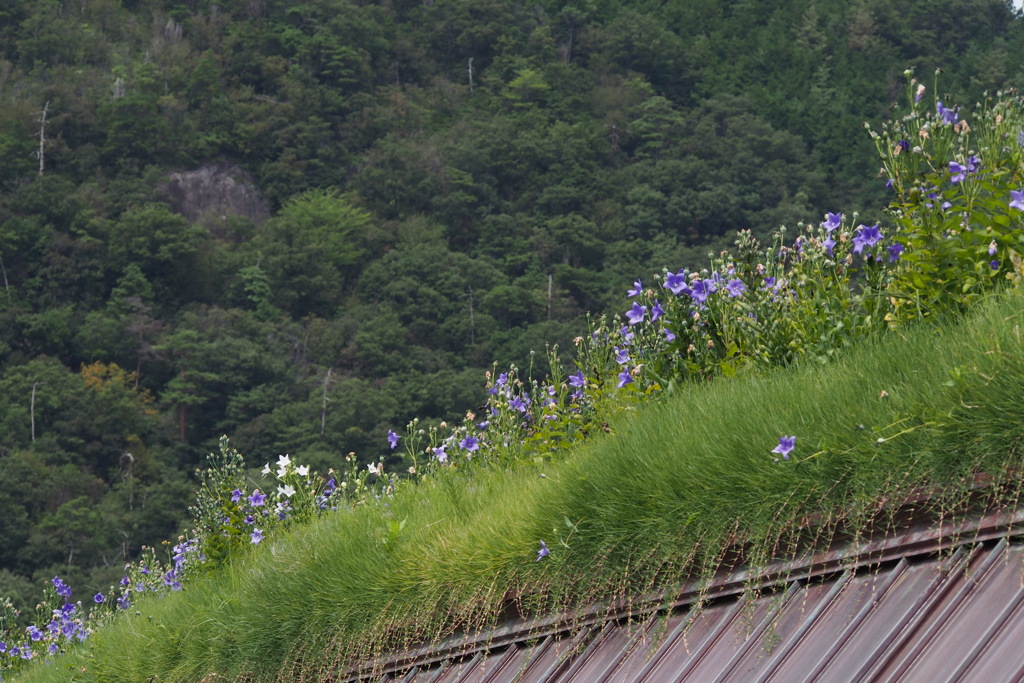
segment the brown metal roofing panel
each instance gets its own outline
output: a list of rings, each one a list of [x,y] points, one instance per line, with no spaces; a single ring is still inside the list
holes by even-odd
[[[693,657],[700,655],[715,640],[717,631],[724,630],[747,605],[747,600],[733,598],[718,601],[700,609],[683,625],[681,631],[662,646],[652,660],[635,680],[636,682],[653,683],[675,680],[677,674],[683,670]]]
[[[594,636],[594,630],[586,626],[571,638],[566,637],[553,639],[549,646],[538,656],[533,659],[521,681],[550,681],[561,680],[580,652],[584,651],[586,643]]]
[[[843,647],[833,653],[829,659],[823,663],[819,660],[814,668],[822,681],[848,679],[857,668],[886,648],[893,636],[890,631],[899,632],[901,624],[905,623],[918,609],[921,595],[941,579],[932,565],[917,565],[909,567],[899,575],[890,590],[874,603],[855,629],[847,634],[847,639]],[[795,668],[806,675],[796,680],[812,681],[817,679],[809,677],[799,667]]]
[[[442,674],[436,679],[436,683],[455,683],[464,680],[465,676],[473,672],[479,665],[485,656],[481,653],[478,653],[471,658],[450,662]]]
[[[559,670],[558,681],[567,681],[571,680],[593,655],[600,650],[602,643],[612,629],[613,624],[606,622],[599,627],[595,627],[596,635],[590,639],[585,648],[580,651],[568,661]]]
[[[560,680],[572,683],[593,683],[598,680],[621,659],[624,650],[630,639],[630,634],[624,629],[613,623],[608,623],[566,674]]]
[[[968,670],[980,652],[996,634],[1024,597],[1021,581],[1024,568],[1024,549],[1011,546],[999,554],[988,572],[980,576],[968,595],[949,617],[942,622],[916,658],[909,664],[904,675],[904,680],[937,680],[948,677],[951,671],[959,669]],[[1024,661],[1024,647],[1013,658],[1018,662]],[[969,583],[973,577],[964,577],[965,582]]]
[[[691,611],[681,611],[664,615],[659,615],[654,618],[650,626],[638,640],[632,644],[630,652],[608,679],[612,683],[635,683],[645,679],[649,671],[657,667],[665,653],[671,651],[696,613]]]
[[[935,563],[911,564],[896,579],[888,591],[881,595],[865,617],[849,635],[845,643],[813,678],[805,678],[801,680],[850,680],[853,673],[866,662],[879,656],[901,632],[904,625],[913,619],[921,606],[944,580],[945,575]]]
[[[693,654],[675,674],[674,681],[697,681],[704,682],[717,680],[720,675],[727,672],[732,666],[737,655],[751,639],[756,640],[780,606],[769,599],[760,598],[753,601],[747,601],[745,607],[740,610],[709,638],[705,645]]]
[[[962,673],[961,680],[994,681],[1017,681],[1024,680],[1024,610],[1024,602],[1017,602],[1015,608],[996,634],[989,641],[984,651]]]
[[[520,675],[525,671],[534,653],[538,648],[537,644],[529,645],[514,644],[505,648],[505,653],[498,666],[491,671],[485,683],[510,683],[517,680]]]
[[[410,671],[405,678],[400,678],[405,683],[435,683],[437,679],[441,677],[449,664],[449,662],[440,662],[430,665],[417,667]]]
[[[964,569],[946,573],[945,580],[935,586],[933,590],[917,600],[919,606],[911,618],[900,623],[898,632],[894,629],[885,649],[866,659],[864,663],[856,669],[856,675],[850,680],[896,680],[913,664],[923,650],[976,588],[1001,557],[1006,544],[1005,538],[994,550],[978,546]],[[909,601],[916,597],[910,593],[893,595],[897,598],[905,597]]]
[[[637,678],[665,644],[667,639],[676,636],[688,614],[684,612],[678,612],[672,615],[659,614],[652,617],[641,627],[637,625],[634,636],[627,646],[624,653],[614,670],[610,670],[601,681],[609,683],[628,683]]]
[[[642,623],[635,621],[618,621],[614,629],[605,634],[599,645],[600,651],[595,652],[571,672],[571,678],[564,679],[584,683],[601,683],[631,681],[637,677],[663,644],[667,636],[677,633],[678,628],[686,617],[683,612],[670,617],[662,614],[652,616]]]
[[[559,644],[569,642],[565,639],[560,639],[555,636],[549,636],[529,648],[526,659],[521,663],[521,670],[514,672],[510,679],[499,675],[495,680],[506,681],[529,681],[540,680],[539,675],[547,670],[555,663],[560,651]]]
[[[516,654],[515,644],[507,647],[479,653],[473,659],[473,665],[464,670],[458,678],[458,683],[486,683],[491,675]]]
[[[419,667],[411,672],[415,676],[408,679],[409,683],[435,683],[443,674],[450,662],[440,662],[432,665]],[[403,682],[407,679],[402,678]]]
[[[785,593],[764,594],[758,597],[751,614],[749,623],[736,623],[733,628],[734,639],[725,638],[719,641],[710,655],[699,662],[688,675],[688,680],[712,680],[709,676],[711,672],[715,672],[714,682],[721,683],[734,679],[733,677],[749,658],[753,657],[755,661],[760,661],[765,647],[766,636],[771,633],[771,627],[776,624],[782,613],[805,590],[799,580],[789,584]],[[750,679],[739,670],[739,680],[745,683]]]
[[[513,644],[502,648],[494,650],[487,654],[478,672],[463,680],[469,683],[492,683],[506,667],[510,667],[514,673],[522,664],[517,665],[520,659],[525,660],[522,653],[525,649],[517,644]]]
[[[848,574],[839,579],[827,582],[819,582],[794,587],[793,592],[783,605],[781,610],[766,624],[763,632],[743,645],[743,649],[729,671],[722,676],[721,680],[749,683],[775,667],[780,659],[784,657],[799,644],[799,639],[816,616],[821,613],[836,596],[849,578]],[[780,596],[765,596],[760,599],[771,603],[779,600]]]
[[[870,612],[874,604],[907,568],[907,563],[902,561],[888,571],[872,571],[854,576],[841,585],[839,592],[814,619],[809,620],[805,631],[789,652],[784,653],[774,669],[768,670],[757,679],[758,683],[773,681],[784,683],[802,680],[811,681],[826,667],[832,658],[845,644],[848,639]]]

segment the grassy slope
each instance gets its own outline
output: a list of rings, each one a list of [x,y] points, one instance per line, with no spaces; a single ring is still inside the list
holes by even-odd
[[[949,492],[941,504],[949,510],[965,499],[956,485],[981,469],[1008,479],[1004,495],[1015,499],[1020,492],[1004,468],[1021,466],[1024,425],[1024,298],[1011,293],[986,302],[960,324],[907,330],[882,343],[861,345],[833,364],[693,386],[616,421],[615,433],[582,447],[568,460],[514,471],[452,472],[401,491],[392,501],[333,516],[265,544],[231,568],[181,592],[141,605],[141,615],[124,617],[96,634],[80,652],[25,675],[28,681],[73,680],[93,681],[202,680],[214,671],[232,680],[247,672],[253,680],[314,680],[337,664],[447,634],[458,624],[486,624],[514,599],[526,610],[565,607],[671,584],[687,574],[713,571],[735,533],[749,540],[754,563],[783,552],[804,514],[821,513],[826,520],[819,541],[827,540],[831,522],[868,513],[880,499],[923,485],[941,485]],[[775,463],[770,451],[782,434],[798,436],[792,460]],[[390,519],[406,520],[403,532],[385,543]],[[548,559],[534,562],[541,538],[552,548]]]

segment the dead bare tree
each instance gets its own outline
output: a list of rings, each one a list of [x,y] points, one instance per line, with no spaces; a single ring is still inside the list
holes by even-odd
[[[471,344],[475,344],[475,330],[474,307],[473,305],[474,299],[473,291],[470,287],[467,294],[469,303],[470,333],[470,338]]]
[[[3,263],[2,257],[0,257],[0,273],[2,273],[4,284],[4,288],[9,304],[10,302],[10,297],[9,284],[7,275],[5,267]]]
[[[39,160],[39,175],[43,175],[45,162],[45,128],[49,102],[47,101],[45,104],[43,109],[40,114],[40,127],[38,135],[39,139],[39,149],[37,153],[37,156]]]
[[[325,427],[327,404],[329,403],[328,390],[331,373],[334,368],[329,368],[324,378],[323,385],[322,413],[321,416],[321,437],[324,433]]]
[[[30,423],[31,441],[34,443],[36,439],[35,422],[34,416],[35,408],[35,402],[37,387],[43,382],[35,381],[32,386],[30,404]]]

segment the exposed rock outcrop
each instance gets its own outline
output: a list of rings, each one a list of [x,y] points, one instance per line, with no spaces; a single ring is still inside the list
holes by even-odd
[[[270,216],[267,203],[252,181],[251,175],[239,166],[225,163],[203,165],[196,170],[173,173],[169,175],[165,189],[173,209],[193,223],[208,225],[235,215],[246,217],[258,223]]]

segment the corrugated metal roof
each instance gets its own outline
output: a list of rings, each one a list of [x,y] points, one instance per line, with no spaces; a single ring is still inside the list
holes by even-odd
[[[670,609],[624,610],[614,617],[570,621],[559,616],[514,622],[490,633],[450,640],[375,666],[384,676],[353,675],[349,680],[404,681],[408,683],[503,683],[534,681],[660,683],[667,681],[733,682],[856,681],[1024,681],[1024,544],[1013,539],[1024,531],[1024,510],[942,525],[912,526],[905,532],[808,556],[764,571],[763,591],[743,590],[758,583],[742,570],[718,578],[712,587],[713,599],[694,609],[701,593],[685,591]],[[779,575],[791,578],[779,584]]]

